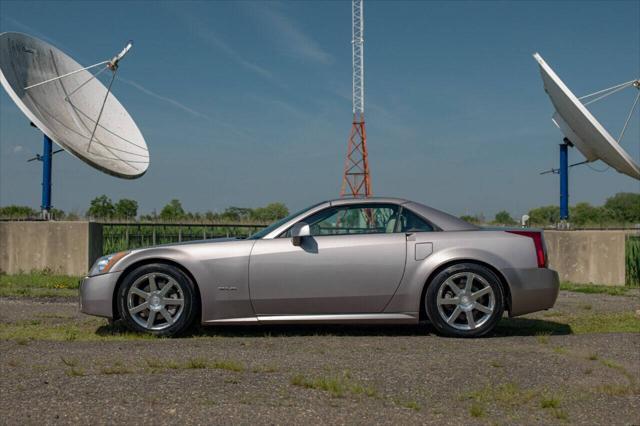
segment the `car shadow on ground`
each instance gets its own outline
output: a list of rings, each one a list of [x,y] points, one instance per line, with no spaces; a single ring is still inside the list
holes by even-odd
[[[419,324],[411,325],[389,325],[375,324],[369,325],[315,324],[277,325],[273,324],[259,325],[195,326],[181,338],[204,337],[295,337],[320,336],[435,336],[436,332],[431,325],[425,322]],[[565,324],[547,320],[524,318],[503,318],[493,332],[485,337],[490,338],[497,338],[515,336],[532,336],[544,334],[555,335],[565,335],[572,334],[571,326]],[[126,332],[130,333],[121,321],[117,321],[111,324],[99,327],[95,333],[102,336],[118,335]]]

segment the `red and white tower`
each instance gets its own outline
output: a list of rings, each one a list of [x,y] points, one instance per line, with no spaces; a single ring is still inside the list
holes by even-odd
[[[353,23],[352,34],[353,74],[353,117],[351,133],[348,142],[348,146],[340,195],[342,197],[368,197],[372,196],[366,139],[366,133],[364,115],[364,65],[363,60],[364,48],[363,29],[364,25],[363,18],[363,0],[352,0],[352,19]]]

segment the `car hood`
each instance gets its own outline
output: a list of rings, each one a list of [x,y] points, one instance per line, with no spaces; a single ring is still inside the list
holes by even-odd
[[[216,243],[222,243],[232,241],[238,241],[243,239],[241,238],[225,238],[217,238],[197,240],[193,240],[187,241],[162,244],[151,246],[142,247],[131,250],[131,253],[149,250],[151,249],[162,248],[181,247],[189,245],[196,245]]]

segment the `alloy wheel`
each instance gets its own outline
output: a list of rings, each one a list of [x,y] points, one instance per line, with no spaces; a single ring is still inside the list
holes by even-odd
[[[140,277],[132,284],[127,293],[127,310],[133,320],[142,327],[148,330],[163,330],[173,325],[184,312],[184,293],[177,281],[169,275],[157,272],[146,274]]]
[[[494,291],[485,278],[473,272],[461,272],[452,275],[443,282],[438,290],[437,297],[437,307],[440,316],[448,325],[459,330],[474,330],[483,326],[491,317],[496,307]]]

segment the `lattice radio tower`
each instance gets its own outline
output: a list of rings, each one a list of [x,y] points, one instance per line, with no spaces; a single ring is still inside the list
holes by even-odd
[[[353,118],[352,127],[349,139],[340,197],[370,197],[372,194],[366,142],[366,135],[364,115],[364,48],[363,29],[364,25],[363,18],[363,0],[352,0],[352,44],[353,66]]]

